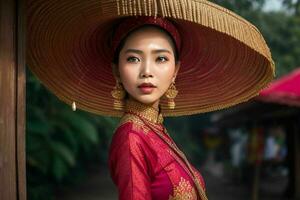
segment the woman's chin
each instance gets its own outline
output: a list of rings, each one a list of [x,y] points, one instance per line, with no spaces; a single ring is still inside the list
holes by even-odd
[[[135,99],[140,102],[144,104],[153,105],[155,103],[159,100],[159,98],[151,97],[151,95],[142,95],[144,96],[139,96],[136,98]]]

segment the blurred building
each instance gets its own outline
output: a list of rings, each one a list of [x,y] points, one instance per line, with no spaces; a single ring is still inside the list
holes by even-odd
[[[216,126],[228,132],[232,140],[231,151],[232,166],[239,167],[242,161],[248,165],[245,173],[250,175],[253,191],[253,199],[257,199],[260,191],[264,191],[268,193],[276,192],[288,199],[296,199],[300,198],[300,69],[296,69],[295,71],[274,81],[253,100],[223,111],[215,113],[212,118]],[[274,180],[278,180],[277,186]]]

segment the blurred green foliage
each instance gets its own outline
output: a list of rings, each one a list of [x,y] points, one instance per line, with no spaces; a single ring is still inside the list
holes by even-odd
[[[300,0],[283,0],[284,5],[293,12],[294,15],[298,15],[299,17],[300,13]]]
[[[26,142],[27,164],[27,177],[28,199],[32,200],[49,199],[53,199],[53,194],[55,187],[63,185],[67,183],[70,184],[75,183],[84,175],[86,165],[92,160],[97,160],[106,164],[107,156],[107,151],[110,139],[117,122],[117,120],[112,118],[97,116],[84,112],[80,111],[73,112],[70,107],[60,101],[41,85],[39,81],[29,72],[27,74],[27,99]]]
[[[164,124],[167,128],[168,132],[174,140],[180,149],[184,152],[187,157],[193,164],[197,166],[201,166],[201,165],[205,159],[206,153],[204,147],[202,137],[202,131],[210,126],[210,120],[209,115],[205,114],[200,115],[195,115],[189,116],[175,117],[165,118]]]

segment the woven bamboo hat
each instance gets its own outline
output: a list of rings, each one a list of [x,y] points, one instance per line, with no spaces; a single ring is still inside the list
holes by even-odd
[[[42,81],[45,86],[64,102],[71,105],[74,100],[79,108],[94,113],[111,116],[121,116],[122,112],[113,109],[113,101],[111,92],[116,83],[112,72],[110,51],[111,47],[111,36],[115,27],[124,17],[135,16],[157,16],[169,19],[176,27],[181,37],[181,48],[179,52],[180,56],[181,66],[176,79],[176,86],[179,92],[175,100],[177,107],[173,110],[162,109],[163,116],[173,116],[188,115],[212,111],[225,108],[248,100],[253,97],[274,78],[274,64],[269,49],[257,28],[241,17],[224,8],[205,0],[94,0],[50,0],[46,1],[38,0],[28,0],[27,5],[27,14],[28,18],[27,35],[28,40],[27,63],[34,74]]]

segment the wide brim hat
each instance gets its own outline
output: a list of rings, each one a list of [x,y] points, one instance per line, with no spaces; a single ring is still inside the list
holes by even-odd
[[[116,83],[111,66],[112,61],[110,53],[113,30],[125,17],[134,16],[150,16],[167,18],[175,25],[181,37],[181,43],[180,56],[181,66],[176,79],[176,86],[179,92],[175,100],[176,106],[174,110],[168,109],[162,109],[162,115],[167,116],[177,116],[208,112],[225,108],[246,101],[255,96],[274,78],[274,64],[268,47],[260,32],[255,26],[236,14],[213,3],[203,0],[114,0],[50,0],[46,1],[40,0],[27,0],[27,63],[32,72],[41,80],[44,85],[60,99],[70,105],[75,101],[79,109],[107,116],[121,116],[124,112],[113,109],[113,100],[111,93]],[[166,99],[162,98],[161,102],[165,103]]]

